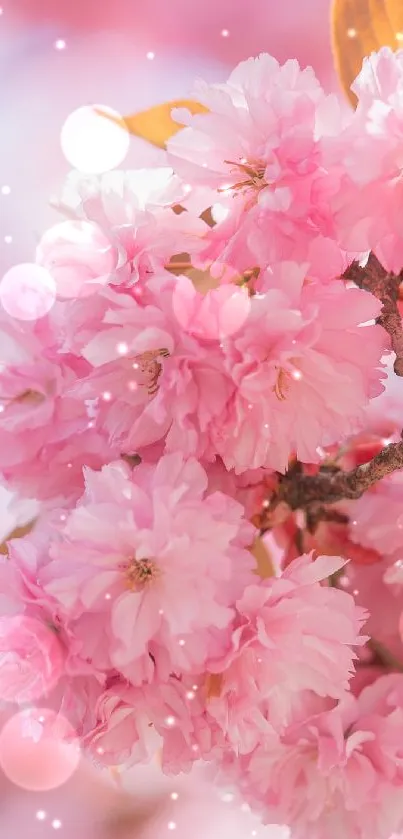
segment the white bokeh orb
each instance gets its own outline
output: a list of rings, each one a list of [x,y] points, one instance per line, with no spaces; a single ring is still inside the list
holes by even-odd
[[[130,142],[130,134],[124,125],[120,114],[107,106],[101,105],[79,107],[68,116],[62,128],[60,140],[63,153],[69,164],[75,169],[86,174],[101,174],[109,171],[121,165],[128,153]],[[111,118],[101,115],[108,114]]]

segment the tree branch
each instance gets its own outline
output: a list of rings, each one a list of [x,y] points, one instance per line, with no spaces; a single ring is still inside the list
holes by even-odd
[[[347,499],[358,499],[372,486],[388,475],[403,468],[403,440],[385,447],[368,462],[346,472],[336,467],[328,468],[323,466],[316,475],[306,475],[293,464],[285,475],[279,475],[277,487],[270,500],[263,507],[261,513],[254,518],[254,524],[259,528],[262,535],[267,531],[278,525],[285,517],[280,515],[282,509],[303,510],[306,514],[306,527],[312,533],[320,520],[336,521],[342,523],[346,522],[346,518],[335,511],[327,510],[326,506]]]
[[[349,472],[339,471],[321,471],[316,475],[293,475],[291,480],[288,474],[280,478],[279,485],[276,495],[278,501],[286,502],[291,509],[305,509],[312,505],[332,504],[345,499],[358,499],[373,485],[386,476],[399,469],[403,469],[403,440],[386,446],[368,462],[359,466]]]
[[[396,355],[394,370],[397,376],[403,376],[403,336],[402,319],[398,308],[399,288],[401,281],[401,277],[387,272],[375,256],[371,253],[366,266],[362,268],[355,262],[348,268],[343,277],[352,281],[359,287],[370,292],[382,302],[383,306],[378,322],[388,333],[391,339],[392,348]]]

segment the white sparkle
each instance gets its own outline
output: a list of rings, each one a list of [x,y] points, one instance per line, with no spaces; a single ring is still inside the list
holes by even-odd
[[[184,639],[180,639],[178,643],[179,643],[179,645],[183,647],[185,644],[186,643]]]
[[[91,429],[92,428],[94,427],[94,423],[93,421],[89,421],[87,427]]]
[[[197,691],[198,687],[198,685],[194,684],[193,686],[192,684],[192,689],[193,691]]]
[[[257,831],[256,830],[252,830],[251,834],[252,836],[256,836],[257,835]]]
[[[194,699],[195,695],[195,692],[193,691],[188,691],[186,694],[187,699],[190,700]]]
[[[129,390],[133,392],[137,390],[138,386],[137,382],[131,380],[128,382],[128,386]]]
[[[105,595],[105,599],[108,600],[112,599],[111,598],[111,594],[110,593],[106,593]]]
[[[294,370],[291,375],[296,380],[300,380],[302,377],[302,373],[298,370]]]
[[[225,792],[221,797],[222,801],[226,803],[231,803],[234,799],[234,794],[230,792]]]
[[[269,428],[269,424],[267,423],[265,423],[264,426],[265,429],[268,429]]]
[[[356,29],[351,27],[352,28],[347,29],[347,34],[349,38],[355,38],[357,34],[357,33]]]
[[[112,397],[110,392],[109,391],[105,391],[102,395],[103,400],[106,401],[110,401]]]
[[[60,520],[63,521],[67,520],[66,519],[66,514],[61,514],[60,516]]]
[[[358,596],[359,592],[358,589],[354,589],[353,591],[353,595],[356,596]]]
[[[221,32],[221,36],[225,38],[230,36],[228,35],[230,34],[228,29],[223,29]]]
[[[190,184],[185,184],[184,187],[184,192],[188,194],[189,193],[191,192],[192,188]]]
[[[4,238],[4,242],[7,244],[11,244],[13,240],[12,236],[10,235],[6,235]]]
[[[104,754],[104,749],[102,747],[98,747],[96,751],[97,751],[97,753],[101,755]]]
[[[161,617],[164,613],[163,609],[159,609],[159,612],[158,612]]]
[[[168,821],[168,828],[169,830],[173,830],[176,829],[176,823],[174,821],[170,821],[169,823]]]
[[[397,32],[396,35],[396,40],[399,41],[403,41],[403,32]]]
[[[174,716],[168,716],[165,720],[166,725],[170,727],[174,726],[176,721]]]
[[[383,441],[382,442],[383,446],[388,446],[392,443],[392,439],[390,438],[385,438],[381,440]]]
[[[177,800],[178,798],[179,797],[177,792],[172,792],[170,796],[172,800]]]
[[[253,406],[250,402],[248,405],[248,409],[251,410],[252,410]]]
[[[193,752],[198,752],[199,750],[199,746],[197,744],[193,744],[192,747],[191,746]]]
[[[139,364],[136,362],[135,361],[132,365],[132,368],[136,370],[137,369],[139,368]]]
[[[52,822],[52,827],[55,829],[60,829],[62,826],[62,822],[58,819],[54,819]]]
[[[9,185],[3,185],[1,189],[1,193],[5,196],[10,194],[11,193],[11,189]]]
[[[66,48],[66,44],[65,40],[61,39],[59,39],[55,41],[54,46],[56,50],[61,51],[65,49]]]
[[[67,464],[67,468],[72,468],[72,463],[70,462],[68,463]]]
[[[124,355],[127,354],[129,348],[126,342],[119,342],[116,347],[117,351],[120,355]]]
[[[46,818],[46,812],[42,810],[38,810],[36,814],[36,818],[41,821],[45,820]]]
[[[153,60],[155,57],[155,53],[153,51],[149,51],[148,53],[147,51],[146,58],[149,60]]]

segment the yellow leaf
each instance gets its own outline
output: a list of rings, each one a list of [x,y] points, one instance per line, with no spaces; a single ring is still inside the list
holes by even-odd
[[[250,550],[250,551],[256,560],[257,565],[256,570],[257,575],[264,579],[266,579],[274,576],[274,567],[267,547],[262,538],[257,538]]]
[[[395,50],[403,45],[403,0],[333,0],[331,28],[332,26],[332,42],[335,65],[343,88],[351,103],[355,106],[357,97],[350,91],[350,86],[361,69],[363,60],[374,51],[378,51],[383,46],[388,46]]]
[[[192,114],[207,113],[209,110],[199,103],[192,100],[177,100],[159,105],[145,111],[124,117],[120,119],[104,111],[97,109],[98,114],[120,125],[124,128],[131,134],[141,138],[160,148],[165,148],[167,141],[179,131],[183,126],[172,118],[171,111],[176,108],[183,108],[188,110]]]

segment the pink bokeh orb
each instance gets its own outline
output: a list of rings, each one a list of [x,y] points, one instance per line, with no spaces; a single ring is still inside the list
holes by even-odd
[[[122,164],[129,150],[130,142],[130,134],[121,122],[121,115],[113,109],[103,105],[82,106],[71,113],[67,118],[62,128],[60,141],[63,154],[70,165],[75,169],[87,174],[101,174],[111,170]],[[111,118],[104,117],[100,112],[108,114]]]
[[[32,263],[22,263],[11,268],[4,274],[0,284],[0,303],[10,316],[20,320],[29,321],[36,320],[46,315],[51,310],[56,298],[56,287],[53,279],[45,267]]]
[[[80,749],[72,727],[64,717],[46,708],[32,708],[15,713],[5,724],[0,734],[0,766],[9,780],[19,787],[32,791],[46,791],[62,786],[74,773],[80,761]]]

